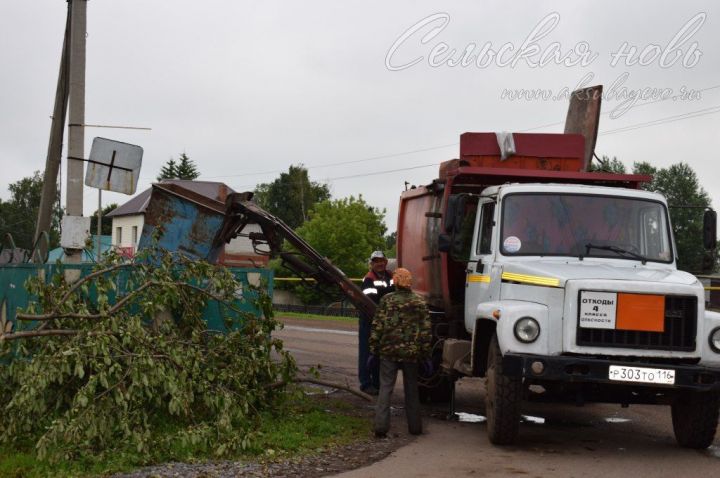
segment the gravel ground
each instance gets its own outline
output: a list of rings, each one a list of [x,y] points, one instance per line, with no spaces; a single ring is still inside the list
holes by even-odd
[[[380,439],[368,437],[351,444],[325,449],[319,449],[314,453],[289,459],[274,460],[263,457],[255,461],[226,461],[199,463],[170,463],[138,469],[133,472],[113,475],[113,478],[153,478],[180,477],[203,478],[248,477],[289,477],[298,478],[328,476],[368,465],[384,458],[397,449],[412,441],[413,437],[406,432],[404,418],[404,410],[393,408],[393,428],[386,438]],[[333,398],[342,400],[356,406],[347,414],[365,416],[370,420],[374,409],[365,401],[344,392],[333,394]]]

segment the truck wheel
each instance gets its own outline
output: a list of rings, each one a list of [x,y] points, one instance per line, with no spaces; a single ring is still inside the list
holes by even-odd
[[[687,392],[680,395],[673,403],[671,407],[672,421],[676,440],[680,446],[695,449],[703,449],[709,447],[712,443],[717,429],[720,407],[720,393],[715,392],[707,393]]]
[[[486,409],[488,433],[490,442],[496,445],[508,445],[514,442],[518,434],[520,418],[520,405],[522,394],[522,379],[518,377],[510,377],[503,375],[502,364],[502,358],[496,334],[492,339],[489,346],[486,377]]]

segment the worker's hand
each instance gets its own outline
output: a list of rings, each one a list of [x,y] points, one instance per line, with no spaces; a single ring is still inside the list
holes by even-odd
[[[420,376],[423,377],[427,377],[425,378],[432,376],[434,371],[434,364],[432,360],[433,359],[427,359],[421,363],[420,366]]]
[[[377,356],[373,354],[370,354],[367,360],[366,364],[368,368],[374,368],[378,366],[379,364],[379,360]]]

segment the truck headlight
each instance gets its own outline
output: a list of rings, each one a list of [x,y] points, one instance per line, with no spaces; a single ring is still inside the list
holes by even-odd
[[[716,328],[712,330],[709,336],[709,344],[712,350],[716,353],[720,353],[720,327],[716,327]]]
[[[538,338],[540,331],[540,327],[537,321],[531,317],[522,317],[515,322],[514,329],[514,335],[520,342],[527,343],[532,343]],[[720,333],[718,333],[718,337],[720,340]],[[720,342],[718,344],[720,347]]]

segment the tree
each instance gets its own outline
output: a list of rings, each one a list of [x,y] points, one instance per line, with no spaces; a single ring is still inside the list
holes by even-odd
[[[306,221],[315,205],[330,198],[329,187],[325,184],[310,182],[307,169],[301,165],[296,166],[290,166],[287,173],[281,173],[280,177],[269,183],[263,183],[258,185],[255,190],[255,200],[260,206],[281,219],[291,228],[296,229]]]
[[[166,179],[170,179],[193,180],[200,176],[200,174],[194,162],[184,153],[182,153],[177,162],[172,158],[169,159],[161,169],[160,173],[157,178],[158,182]]]
[[[37,220],[39,203],[42,193],[43,178],[40,172],[36,171],[33,176],[26,177],[8,186],[11,196],[10,201],[0,202],[0,237],[3,241],[3,246],[9,246],[4,241],[5,235],[10,232],[17,247],[31,249],[34,244],[35,224]],[[50,248],[56,247],[59,243],[60,231],[60,221],[62,217],[62,210],[59,205],[59,194],[58,201],[53,211],[51,222],[51,228],[48,232],[50,240]]]
[[[152,267],[128,265],[118,254],[108,253],[90,274],[68,283],[61,269],[52,278],[33,273],[24,285],[30,298],[27,309],[0,317],[0,395],[4,412],[0,417],[0,441],[5,451],[19,445],[52,462],[71,459],[86,462],[99,458],[101,463],[132,450],[145,461],[157,456],[176,456],[177,450],[209,450],[217,456],[235,456],[253,444],[263,447],[256,430],[262,418],[288,401],[287,386],[295,377],[295,362],[272,332],[276,327],[271,301],[264,290],[241,284],[229,270],[154,247],[140,252],[139,264],[153,263]],[[220,321],[212,326],[205,319],[209,306]]]
[[[166,164],[162,167],[160,173],[157,177],[157,181],[161,181],[165,179],[177,179],[177,165],[174,159],[170,158]]]
[[[200,174],[194,162],[184,153],[182,153],[179,158],[179,160],[176,171],[177,171],[177,178],[184,180],[193,180],[200,176]]]
[[[384,219],[385,211],[369,206],[361,196],[357,198],[352,197],[318,203],[312,213],[310,220],[297,230],[297,234],[303,238],[321,254],[327,257],[349,277],[362,277],[367,271],[367,262],[372,250],[383,249],[386,244]]]
[[[397,232],[393,232],[385,237],[385,241],[384,252],[387,257],[397,257]]]
[[[624,164],[614,156],[611,160],[608,156],[603,155],[598,164],[591,162],[590,165],[590,172],[602,172],[620,174],[626,174],[626,168]]]
[[[102,220],[101,235],[112,235],[112,222],[111,218],[104,217],[119,206],[115,203],[111,203],[106,206],[102,209]],[[91,227],[90,231],[92,235],[95,235],[97,230],[97,211],[96,209],[91,218]]]
[[[653,180],[643,185],[643,189],[658,192],[664,195],[668,202],[675,240],[677,248],[677,265],[679,269],[696,272],[702,270],[703,258],[705,254],[703,246],[703,216],[705,208],[710,207],[710,199],[708,194],[700,185],[696,174],[692,168],[685,163],[679,163],[666,168],[659,169],[646,162],[634,163],[633,174],[646,174],[653,175]]]

